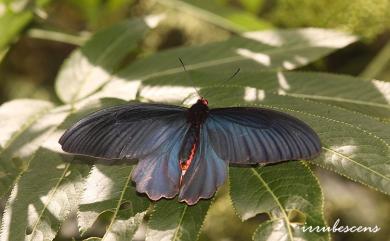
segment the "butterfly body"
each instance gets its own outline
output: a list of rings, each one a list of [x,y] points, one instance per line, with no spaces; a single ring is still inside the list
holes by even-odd
[[[227,175],[227,168],[229,163],[242,164],[262,164],[273,163],[287,160],[310,159],[319,154],[321,146],[318,136],[308,125],[294,117],[281,112],[262,108],[244,107],[236,107],[209,109],[207,99],[201,98],[189,108],[171,105],[138,103],[129,104],[107,108],[96,112],[82,119],[65,132],[59,141],[64,151],[72,153],[110,159],[138,159],[139,161],[132,174],[132,179],[136,184],[137,192],[146,193],[150,199],[157,200],[163,197],[172,198],[177,195],[179,200],[191,205],[196,203],[202,198],[209,198],[213,196],[218,187],[222,185]]]
[[[181,171],[181,175],[179,183],[180,187],[182,184],[182,179],[190,165],[196,154],[198,149],[199,145],[200,134],[201,126],[205,121],[207,119],[209,110],[208,106],[208,102],[205,98],[201,98],[187,110],[187,122],[191,125],[184,140],[182,147],[180,151],[179,159],[179,163]]]

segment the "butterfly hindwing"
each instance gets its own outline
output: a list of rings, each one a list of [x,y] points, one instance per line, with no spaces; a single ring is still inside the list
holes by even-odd
[[[294,117],[281,112],[262,108],[240,107],[233,107],[231,108],[223,108],[211,109],[209,113],[209,120],[206,124],[207,131],[210,136],[210,144],[219,157],[231,163],[245,164],[264,163],[270,163],[288,160],[309,159],[319,154],[321,147],[320,141],[317,135],[308,125]]]
[[[227,162],[223,160],[218,156],[210,145],[210,137],[208,134],[207,129],[203,126],[200,131],[200,140],[198,149],[193,161],[183,177],[183,184],[179,193],[179,201],[185,201],[186,203],[191,205],[197,203],[200,198],[209,198],[213,196],[218,187],[224,183],[227,173]],[[206,120],[207,124],[210,120]]]
[[[171,123],[179,129],[175,132],[172,132],[156,150],[144,157],[139,158],[139,161],[132,174],[132,179],[136,184],[136,190],[142,193],[146,193],[150,199],[157,200],[162,197],[171,198],[177,195],[180,187],[179,183],[181,172],[179,165],[178,158],[181,146],[182,143],[189,126],[184,122],[174,121]]]

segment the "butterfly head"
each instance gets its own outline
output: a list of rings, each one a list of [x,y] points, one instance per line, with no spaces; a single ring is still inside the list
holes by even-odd
[[[202,97],[197,101],[201,103],[202,103],[202,104],[207,106],[208,104],[208,100],[203,97]]]

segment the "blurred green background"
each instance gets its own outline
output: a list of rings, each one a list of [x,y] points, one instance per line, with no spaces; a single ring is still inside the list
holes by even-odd
[[[61,65],[71,51],[83,43],[91,33],[124,19],[151,14],[165,14],[166,18],[162,24],[148,35],[140,45],[139,55],[147,55],[153,52],[178,46],[189,46],[219,40],[240,32],[279,28],[313,27],[332,28],[356,34],[360,37],[360,41],[325,58],[301,69],[346,74],[390,81],[390,0],[384,0],[259,0],[220,0],[216,1],[196,0],[177,1],[127,0],[42,0],[38,1],[18,0],[13,1],[1,0],[0,8],[0,103],[17,98],[31,98],[46,99],[59,103],[54,91],[54,80]],[[317,171],[325,197],[325,213],[328,224],[332,225],[338,217],[343,225],[381,226],[382,230],[378,233],[332,233],[333,240],[390,240],[390,204],[387,196],[322,169]],[[249,236],[263,219],[261,215],[244,224],[237,218],[228,198],[217,198],[215,206],[207,217],[200,240],[250,240]],[[65,241],[77,231],[75,224],[71,222],[62,227],[61,235],[56,239]],[[223,196],[226,191],[222,190],[218,195]],[[11,9],[5,8],[6,3],[11,5]],[[137,237],[142,240],[142,231]]]

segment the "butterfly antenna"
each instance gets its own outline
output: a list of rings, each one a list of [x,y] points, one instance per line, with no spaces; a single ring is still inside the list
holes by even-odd
[[[178,58],[183,68],[183,69],[186,74],[188,79],[191,83],[198,96],[201,97],[201,96],[195,86],[194,82],[191,77],[187,71],[183,62],[181,58],[180,57]]]
[[[231,76],[227,79],[224,81],[229,81],[235,77],[240,71],[240,68],[238,68],[233,74],[232,76]]]

